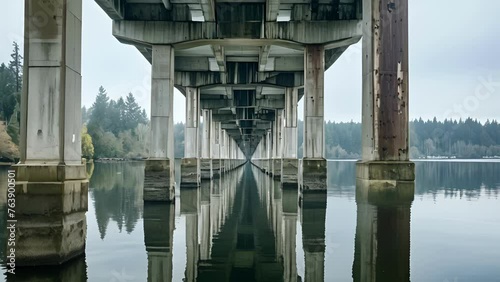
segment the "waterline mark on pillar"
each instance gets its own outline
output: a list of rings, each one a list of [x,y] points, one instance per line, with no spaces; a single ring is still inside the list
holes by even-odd
[[[8,229],[6,257],[7,273],[11,274],[15,274],[16,262],[16,225],[17,223],[15,211],[16,204],[15,193],[15,185],[16,187],[15,177],[16,175],[14,170],[8,170],[8,178],[7,201],[7,231]]]

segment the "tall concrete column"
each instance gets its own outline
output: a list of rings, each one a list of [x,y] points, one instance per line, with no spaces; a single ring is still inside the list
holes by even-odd
[[[175,188],[174,183],[175,179],[174,174],[174,137],[173,114],[174,61],[174,51],[173,47],[164,45],[154,45],[152,49],[152,82],[151,105],[151,135],[149,157],[145,163],[145,169],[144,192],[143,196],[145,201],[173,201]]]
[[[283,188],[296,188],[298,183],[298,177],[297,179],[298,171],[297,146],[297,129],[298,123],[297,119],[298,87],[287,88],[285,94],[285,106],[284,113],[285,117],[283,133],[283,143],[282,176],[281,180]]]
[[[268,174],[272,173],[271,171],[272,151],[272,132],[269,130],[268,130],[265,135],[266,145],[264,155],[264,165],[265,173]]]
[[[224,129],[221,129],[220,146],[220,167],[221,173],[226,171],[226,162],[225,162],[227,157],[226,154],[227,153],[226,132]]]
[[[358,176],[363,179],[378,180],[412,181],[415,179],[413,163],[409,161],[409,134],[408,115],[409,111],[408,64],[408,1],[397,1],[393,6],[389,6],[379,1],[371,0],[364,0],[363,5],[363,48],[362,54],[363,58],[362,67],[363,72],[362,121],[362,160],[357,164]]]
[[[324,55],[325,51],[323,46],[319,45],[308,45],[305,49],[305,77],[304,100],[304,134],[302,172],[303,174],[301,186],[303,191],[326,190],[326,165],[324,141],[324,74],[325,68]]]
[[[200,168],[200,160],[198,155],[199,151],[198,148],[199,140],[199,124],[200,110],[199,106],[200,102],[199,89],[190,87],[186,87],[186,114],[185,137],[184,141],[185,149],[184,157],[181,164],[181,182],[180,186],[183,188],[192,187],[199,187],[201,179]]]
[[[215,178],[220,176],[221,170],[221,157],[220,153],[221,149],[221,124],[220,122],[216,122],[212,120],[211,133],[211,151],[212,169],[213,177]]]
[[[85,249],[88,183],[85,165],[82,161],[81,154],[81,49],[82,0],[61,1],[26,1],[25,12],[25,26],[23,88],[21,100],[20,162],[14,166],[16,182],[16,205],[15,222],[8,222],[16,226],[16,242],[15,251],[16,266],[31,265],[57,265],[84,253]]]
[[[284,111],[281,109],[277,109],[275,119],[272,126],[274,142],[273,140],[273,176],[275,180],[281,180],[282,174],[282,160],[283,154],[282,156],[283,136],[283,121]]]
[[[144,238],[148,260],[148,273],[147,282],[163,281],[172,281],[173,266],[172,262],[173,256],[173,233],[175,226],[175,208],[173,203],[169,203],[163,204],[146,202],[144,205],[143,219],[144,227]]]
[[[213,140],[213,135],[212,137],[213,131],[212,126],[213,126],[211,110],[204,109],[202,110],[203,122],[203,128],[201,142],[202,145],[201,152],[200,168],[201,172],[201,179],[212,179],[212,162],[211,158],[212,146],[216,144],[212,144]]]

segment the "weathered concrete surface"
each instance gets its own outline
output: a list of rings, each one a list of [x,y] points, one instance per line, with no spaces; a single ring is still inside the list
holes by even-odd
[[[81,34],[82,4],[81,0],[70,1],[62,0],[49,4],[45,2],[31,1],[26,2],[25,24],[26,28],[24,49],[24,59],[25,63],[21,101],[20,145],[21,163],[70,164],[81,164],[81,113]],[[40,24],[40,15],[43,15],[44,23]]]
[[[284,126],[282,134],[283,138],[283,150],[282,154],[283,158],[297,158],[297,147],[298,137],[297,133],[298,119],[297,107],[298,99],[298,88],[287,88],[285,94],[285,106],[284,115],[285,119]]]
[[[84,253],[86,236],[86,218],[85,214],[88,208],[88,182],[84,164],[69,166],[65,168],[61,165],[26,165],[20,164],[13,167],[19,177],[16,180],[16,262],[16,266],[41,265],[58,265]],[[70,172],[67,179],[64,178],[66,172]]]
[[[321,160],[316,160],[302,159],[302,177],[300,185],[303,192],[317,192],[326,191],[327,185],[327,162],[325,159]]]
[[[352,21],[311,21],[289,22],[273,22],[265,23],[262,27],[260,23],[246,23],[247,27],[250,24],[257,24],[255,30],[252,34],[238,35],[223,34],[218,27],[218,24],[214,22],[186,22],[152,21],[113,21],[113,35],[122,42],[138,42],[148,45],[179,45],[188,41],[190,47],[194,47],[207,44],[207,40],[211,44],[218,45],[231,43],[231,39],[237,38],[240,42],[247,39],[242,45],[256,45],[260,46],[268,44],[289,46],[294,45],[319,44],[335,43],[354,38],[359,38],[362,32],[362,28],[361,21],[354,20]],[[261,35],[261,28],[264,28],[265,32]],[[232,25],[238,24],[233,21]],[[241,28],[245,28],[244,24]]]
[[[281,180],[282,172],[282,159],[280,158],[275,158],[271,160],[272,162],[272,175],[275,180]]]
[[[282,164],[281,172],[282,172],[281,176],[281,180],[282,186],[285,189],[290,188],[295,190],[298,186],[299,163],[298,159],[283,158],[282,161],[281,166]]]
[[[150,158],[155,159],[174,159],[173,106],[173,95],[174,55],[174,51],[172,47],[168,46],[153,46],[152,53],[153,53],[152,74],[151,105],[151,125]]]
[[[163,281],[171,281],[173,268],[172,264],[173,252],[172,254],[173,244],[173,233],[175,226],[175,207],[173,203],[151,203],[149,202],[144,204],[144,211],[143,215],[144,219],[144,237],[148,260],[148,282]]]
[[[200,163],[200,159],[196,158],[183,158],[181,162],[181,181],[180,186],[181,188],[194,187],[199,187],[201,182]]]
[[[212,159],[212,174],[214,179],[220,177],[222,172],[221,169],[221,160],[219,159]]]
[[[175,182],[174,173],[174,165],[173,161],[169,160],[155,160],[149,159],[145,161],[145,168],[144,191],[143,198],[144,196],[144,201],[164,201],[169,202],[174,201]]]
[[[324,47],[319,45],[308,45],[305,51],[305,66],[304,105],[304,131],[303,154],[304,158],[321,159],[325,159],[324,134],[324,53]]]
[[[200,169],[201,179],[204,180],[209,180],[213,178],[213,169],[212,165],[213,163],[212,159],[200,159]]]
[[[374,181],[384,181],[390,183],[394,186],[399,182],[404,181],[415,181],[415,164],[410,161],[360,161],[356,163],[356,178]]]
[[[408,71],[408,1],[399,1],[391,5],[388,1],[366,0],[363,4],[363,19],[365,28],[363,28],[363,48],[362,52],[363,58],[362,64],[363,82],[362,135],[362,160],[367,161],[375,160],[388,161],[409,161],[408,122],[409,104]]]

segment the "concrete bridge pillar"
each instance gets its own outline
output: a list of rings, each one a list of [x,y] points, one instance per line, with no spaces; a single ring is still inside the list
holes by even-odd
[[[268,174],[272,173],[271,169],[272,161],[272,150],[273,146],[272,144],[273,140],[272,137],[272,133],[269,129],[266,133],[265,137],[266,145],[264,155],[265,153],[264,160],[264,169],[266,174]]]
[[[212,114],[211,110],[204,109],[202,110],[203,122],[203,128],[201,140],[201,158],[200,163],[201,179],[212,179],[213,175],[212,172],[212,152],[213,140],[212,133],[213,135],[212,128],[213,124],[212,119]]]
[[[174,196],[175,183],[174,170],[174,136],[173,113],[174,62],[174,51],[173,47],[165,45],[154,45],[152,49],[152,78],[151,113],[151,136],[149,156],[145,163],[144,198],[145,201],[174,201]]]
[[[288,88],[287,87],[285,95],[285,111],[284,109],[285,118],[283,134],[284,135],[282,169],[282,178],[281,180],[283,188],[296,188],[298,184],[298,165],[299,165],[297,157],[297,127],[298,123],[297,119],[298,87]]]
[[[272,152],[273,156],[272,163],[272,172],[274,180],[281,180],[282,170],[282,135],[283,127],[282,129],[283,117],[283,110],[277,108],[276,112],[276,116],[274,122],[272,123],[273,141],[273,145]]]
[[[362,159],[357,165],[357,177],[370,180],[395,181],[411,181],[415,180],[414,164],[409,161],[409,125],[408,115],[409,111],[408,64],[408,1],[398,1],[394,7],[388,8],[379,1],[371,0],[364,0],[363,5],[363,48],[362,54],[363,58],[362,67],[363,74],[362,139]]]
[[[173,255],[172,251],[173,247],[173,234],[175,222],[175,207],[173,203],[156,203],[146,202],[144,205],[143,221],[144,225],[144,237],[148,260],[148,282],[163,281],[172,281],[173,267],[172,263]]]
[[[214,178],[216,178],[220,176],[221,170],[221,157],[220,153],[221,149],[221,123],[219,122],[212,121],[210,140],[211,152],[212,170],[212,174]]]
[[[304,140],[303,144],[302,181],[301,185],[303,191],[325,190],[326,186],[327,166],[325,157],[324,136],[324,75],[325,69],[324,52],[324,47],[320,45],[308,45],[305,49],[305,78],[304,101]]]
[[[184,141],[185,147],[185,155],[181,163],[181,187],[185,188],[188,187],[199,187],[201,179],[200,168],[200,160],[198,155],[199,151],[198,145],[199,143],[199,123],[200,111],[199,107],[200,101],[199,90],[196,88],[186,87],[186,114],[185,137]]]
[[[227,156],[227,146],[228,148],[227,141],[227,135],[225,130],[223,129],[221,129],[221,145],[220,158],[221,158],[220,162],[220,166],[221,172],[226,172],[227,170],[226,164]]]
[[[15,193],[16,197],[15,217],[9,218],[8,223],[16,226],[16,265],[58,265],[84,253],[85,249],[88,183],[85,165],[81,157],[81,46],[82,0],[61,0],[50,4],[42,1],[26,1],[25,27],[23,91],[21,95],[21,113],[20,162],[14,166],[16,183]]]

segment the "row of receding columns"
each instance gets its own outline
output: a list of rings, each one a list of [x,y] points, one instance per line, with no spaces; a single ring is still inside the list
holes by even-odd
[[[84,252],[86,228],[85,213],[87,209],[88,185],[85,168],[81,160],[81,42],[82,0],[61,1],[26,1],[23,85],[21,108],[20,162],[14,167],[16,176],[17,264],[58,264]],[[363,0],[363,116],[362,161],[358,166],[358,177],[373,180],[414,181],[414,166],[409,160],[408,117],[408,1],[401,1],[387,8],[380,1]],[[174,49],[170,46],[152,46],[151,135],[149,157],[145,165],[144,200],[172,201],[174,197],[174,137],[173,128]],[[324,48],[319,45],[305,46],[304,121],[303,163],[297,168],[304,190],[323,189],[326,166],[324,144]],[[219,145],[211,148],[212,170],[221,172],[236,165],[226,160],[235,155],[227,150],[237,148],[219,124],[212,121],[210,131],[222,132],[216,137],[210,136],[211,144]],[[282,127],[293,129],[293,122],[288,123],[286,108],[283,119],[278,118],[273,136],[277,142],[269,142],[276,152],[273,156],[278,159],[286,144],[290,144],[287,130],[280,131]],[[297,158],[287,150],[282,155],[282,169],[273,161],[272,170],[286,181],[288,174],[284,160]],[[200,125],[197,118],[190,121],[193,129]],[[55,232],[60,239],[56,240],[44,230]],[[188,145],[197,147],[200,140]]]
[[[150,154],[145,166],[144,201],[173,201],[175,185],[174,178],[174,149],[173,102],[174,80],[174,47],[163,45],[159,46],[155,45],[152,49],[152,82],[151,105],[151,131]],[[220,122],[213,121],[210,110],[201,110],[199,88],[185,87],[186,103],[186,119],[184,144],[185,154],[181,164],[181,187],[199,187],[202,178],[209,179],[244,163],[243,153],[234,141],[221,126]],[[204,119],[202,132],[200,132],[200,115]]]
[[[199,187],[202,179],[208,180],[215,177],[219,177],[221,173],[231,170],[245,163],[245,158],[243,153],[234,139],[230,137],[226,130],[222,129],[221,122],[217,121],[212,118],[212,110],[204,109],[199,113],[200,103],[199,89],[187,87],[186,90],[186,108],[185,149],[185,154],[181,164],[181,187],[187,188],[192,187]],[[203,118],[203,129],[200,134],[199,128],[200,124],[199,119],[201,115]]]
[[[273,174],[277,179],[281,179],[283,187],[292,186],[299,184],[304,191],[311,190],[326,190],[326,166],[324,138],[324,57],[325,51],[323,46],[319,45],[306,46],[304,55],[305,65],[304,106],[304,124],[303,157],[301,168],[297,156],[297,128],[298,122],[297,115],[297,108],[299,87],[285,88],[285,109],[275,111],[275,119],[270,129],[262,138],[253,157],[255,159],[254,163],[264,171]]]

